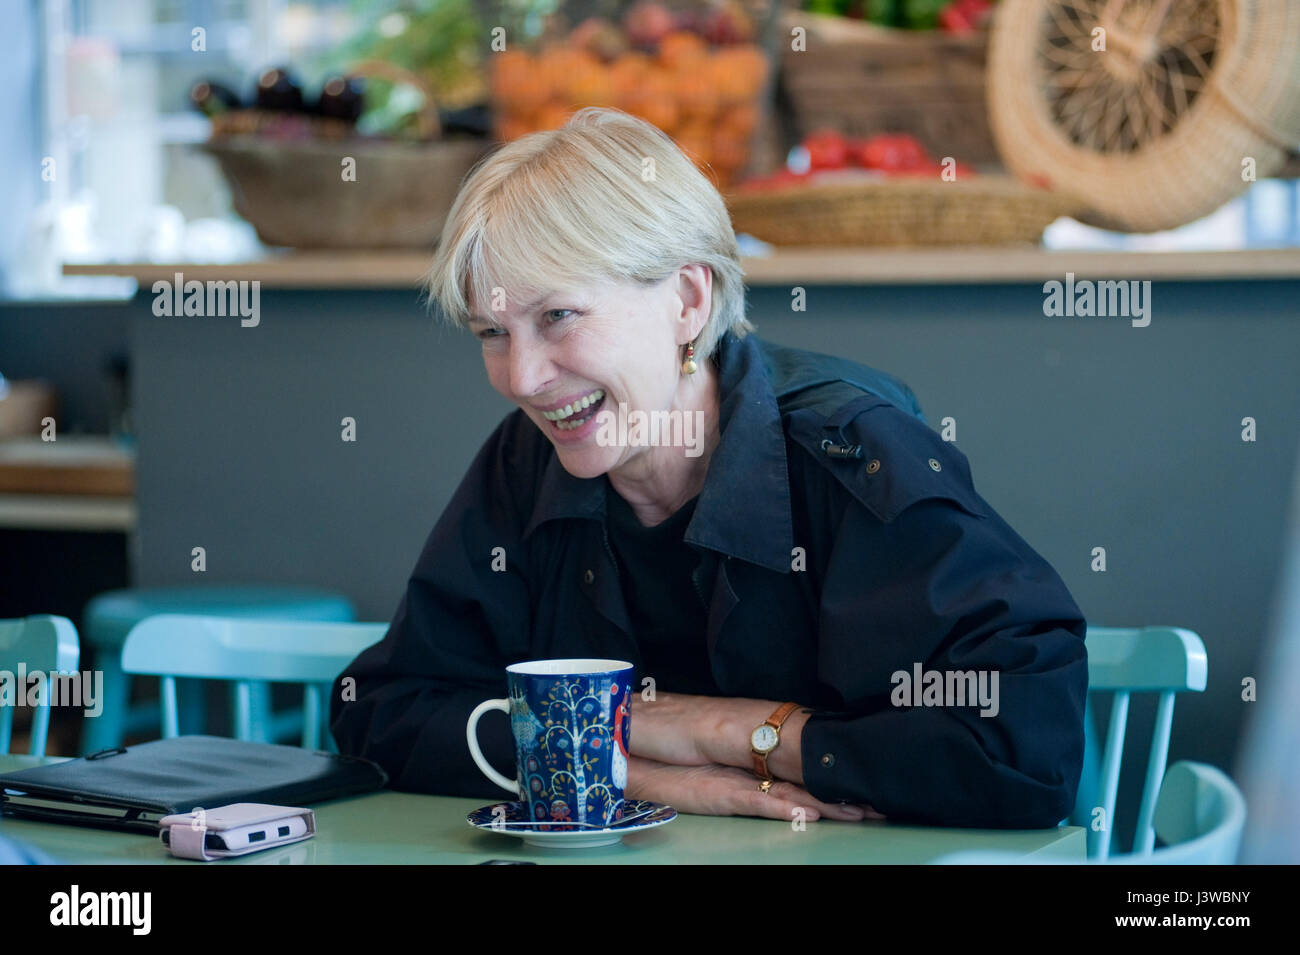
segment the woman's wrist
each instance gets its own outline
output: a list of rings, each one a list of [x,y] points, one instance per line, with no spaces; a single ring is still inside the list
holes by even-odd
[[[716,715],[703,723],[711,729],[697,741],[698,748],[714,763],[753,771],[753,758],[751,736],[754,729],[770,717],[781,704],[770,700],[715,698]],[[774,777],[802,783],[801,748],[802,729],[809,715],[804,707],[789,716],[781,727],[779,744],[768,758],[768,768]]]
[[[749,770],[754,769],[754,751],[749,739],[755,728],[774,713],[781,703],[770,700],[716,698],[710,703],[714,711],[710,719],[702,721],[702,729],[707,728],[697,740],[698,749],[713,763]],[[767,759],[768,767],[774,776],[788,780],[796,780],[803,775],[797,759],[784,759],[799,748],[798,743],[807,716],[796,710],[781,728],[781,742]]]

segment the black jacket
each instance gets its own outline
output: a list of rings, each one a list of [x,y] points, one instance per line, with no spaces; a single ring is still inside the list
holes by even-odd
[[[868,803],[890,818],[942,825],[1026,828],[1054,826],[1071,811],[1081,771],[1086,686],[1085,619],[1057,574],[974,490],[966,457],[927,426],[910,388],[888,375],[848,360],[765,343],[752,333],[741,340],[729,334],[719,346],[721,437],[684,539],[702,553],[696,588],[711,597],[706,637],[715,680],[725,696],[799,702],[815,709],[802,734],[804,786],[819,800]],[[577,480],[562,468],[547,437],[518,409],[490,435],[429,537],[386,636],[351,663],[332,693],[331,727],[341,751],[374,759],[401,790],[501,798],[470,759],[464,731],[469,712],[482,700],[506,696],[504,666],[530,658],[601,657],[641,662],[605,533],[605,477]],[[997,674],[998,707],[910,705],[896,673],[912,674],[929,671]],[[507,778],[514,775],[514,744],[507,718],[491,711],[478,724],[483,753]],[[493,570],[495,548],[504,548],[505,570]],[[354,700],[341,680],[355,678]]]

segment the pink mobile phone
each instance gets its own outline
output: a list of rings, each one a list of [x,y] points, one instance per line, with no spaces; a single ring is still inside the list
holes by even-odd
[[[160,820],[160,840],[175,856],[206,861],[242,855],[310,838],[315,834],[314,812],[310,809],[251,803],[239,803],[208,810],[200,808],[188,813],[169,815]]]

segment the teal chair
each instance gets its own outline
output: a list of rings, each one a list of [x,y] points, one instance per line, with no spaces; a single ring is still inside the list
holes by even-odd
[[[1246,806],[1240,790],[1222,771],[1210,765],[1191,761],[1179,761],[1170,767],[1164,778],[1153,815],[1155,833],[1165,845],[1153,850],[1088,860],[1087,865],[1176,865],[1234,864],[1237,858],[1246,817]],[[931,864],[1072,864],[1059,859],[1026,860],[1012,853],[972,850],[951,853],[937,859]]]
[[[123,644],[131,628],[151,615],[172,613],[296,621],[350,622],[356,619],[353,605],[346,597],[325,590],[297,586],[218,584],[117,590],[99,594],[88,603],[82,618],[82,638],[93,655],[94,666],[103,672],[104,711],[98,719],[87,723],[81,742],[82,755],[120,746],[128,734],[146,731],[158,725],[160,714],[158,702],[129,705],[131,678],[120,666]],[[301,731],[301,713],[297,711],[272,719],[269,688],[264,684],[254,684],[250,689],[254,714],[270,740],[295,735]],[[206,715],[199,687],[187,687],[183,697],[187,727],[205,726]]]
[[[1089,697],[1085,714],[1085,746],[1084,769],[1070,822],[1088,829],[1088,857],[1105,860],[1110,854],[1119,775],[1125,740],[1129,700],[1134,692],[1154,692],[1160,694],[1132,851],[1138,854],[1151,853],[1155,836],[1153,822],[1160,783],[1165,773],[1176,693],[1191,691],[1200,692],[1206,688],[1208,665],[1205,647],[1197,633],[1181,628],[1152,626],[1141,628],[1088,627],[1086,638],[1089,678]],[[1092,694],[1106,692],[1114,695],[1104,749],[1098,760]],[[1101,831],[1092,831],[1094,808],[1103,808],[1105,824]]]
[[[176,677],[234,680],[235,698],[235,737],[242,740],[264,739],[252,706],[253,683],[289,682],[305,686],[301,743],[305,747],[334,749],[331,735],[324,731],[328,718],[328,695],[333,681],[362,650],[382,639],[389,625],[382,623],[317,623],[163,614],[147,618],[130,629],[120,660],[125,673],[161,676],[161,708],[163,737],[179,736]]]
[[[0,668],[6,681],[15,680],[21,663],[28,674],[37,671],[44,673],[72,673],[77,671],[80,656],[78,635],[73,622],[61,616],[35,615],[18,619],[0,620]],[[41,705],[35,706],[32,719],[30,755],[44,756],[47,742],[50,713],[50,699],[48,693],[42,694]],[[8,754],[11,743],[14,706],[0,704],[0,754]],[[7,692],[16,692],[20,687],[5,688]]]

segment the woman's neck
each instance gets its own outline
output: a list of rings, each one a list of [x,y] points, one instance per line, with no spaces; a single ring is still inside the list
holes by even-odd
[[[695,429],[691,448],[669,444],[652,445],[622,468],[608,473],[610,485],[628,502],[643,526],[653,526],[665,520],[700,493],[704,485],[711,456],[720,438],[720,375],[713,360],[702,361],[688,389],[679,389],[679,400],[670,411],[681,411],[684,425],[688,414],[691,418],[690,426]],[[700,452],[694,456],[686,454],[687,450]]]

